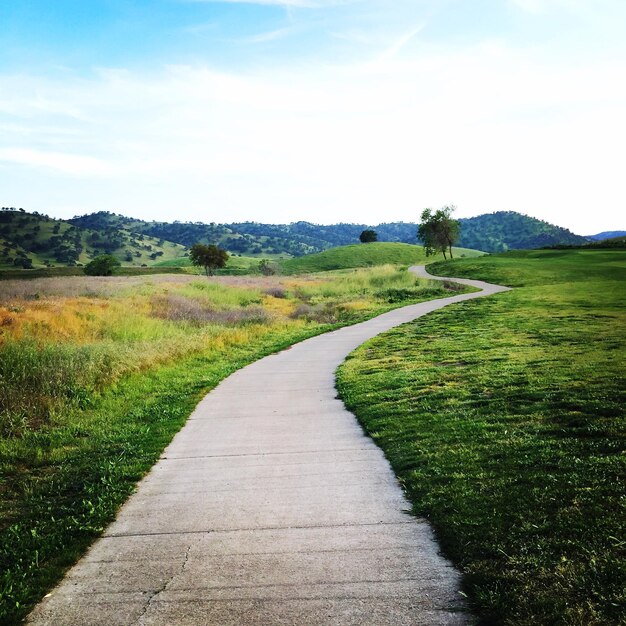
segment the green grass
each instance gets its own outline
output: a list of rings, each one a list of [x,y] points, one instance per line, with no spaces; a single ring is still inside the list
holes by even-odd
[[[378,337],[358,349],[339,370],[339,394],[386,453],[412,502],[415,513],[429,518],[446,553],[464,573],[464,590],[486,625],[613,625],[626,623],[626,577],[624,489],[625,464],[624,419],[626,381],[624,359],[626,253],[617,251],[535,251],[511,253],[438,265],[433,269],[447,276],[467,276],[518,287],[510,292],[449,307]]]
[[[280,263],[281,271],[286,274],[308,273],[349,268],[366,267],[388,264],[399,265],[423,264],[427,261],[423,246],[399,243],[376,242],[374,243],[351,245],[332,248],[323,252],[285,260]],[[454,255],[472,257],[482,255],[482,252],[467,249],[455,248]],[[427,260],[436,260],[444,257],[439,256],[430,258]]]
[[[469,260],[455,261],[444,263],[434,263],[428,266],[428,270],[434,274],[462,277],[478,278],[513,287],[589,282],[594,280],[605,281],[622,281],[625,277],[624,264],[625,252],[618,250],[547,250],[513,251],[496,255],[487,255]]]

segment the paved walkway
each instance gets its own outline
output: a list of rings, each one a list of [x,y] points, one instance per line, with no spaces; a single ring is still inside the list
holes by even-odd
[[[311,339],[236,372],[205,397],[112,524],[78,564],[71,569],[58,587],[32,611],[27,624],[63,626],[295,625],[458,625],[471,623],[462,603],[457,572],[440,556],[428,524],[405,513],[410,508],[384,456],[335,397],[334,372],[350,351],[372,336],[449,304],[505,290],[475,281],[462,281],[483,287],[484,291],[403,307],[366,322]],[[424,277],[422,268],[411,268]]]

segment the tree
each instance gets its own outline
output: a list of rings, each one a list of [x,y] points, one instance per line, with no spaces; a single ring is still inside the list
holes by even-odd
[[[362,231],[359,237],[360,241],[363,243],[376,242],[378,238],[377,233],[373,230],[367,229]]]
[[[447,261],[446,251],[448,251],[451,259],[453,258],[452,247],[458,240],[460,235],[460,223],[452,218],[452,214],[455,210],[455,206],[446,206],[434,211],[431,209],[424,209],[421,215],[421,222],[418,227],[417,238],[422,241],[427,256],[441,251]]]
[[[224,250],[213,244],[205,245],[200,243],[196,243],[191,248],[189,254],[190,259],[193,265],[204,267],[207,276],[213,275],[215,269],[224,267],[229,257],[228,253]]]
[[[96,257],[84,266],[83,270],[85,274],[95,276],[108,276],[112,275],[115,269],[121,265],[120,261],[112,255],[108,254],[104,254]]]

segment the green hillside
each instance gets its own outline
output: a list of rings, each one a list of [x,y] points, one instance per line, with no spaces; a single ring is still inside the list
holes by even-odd
[[[291,259],[281,262],[280,267],[284,274],[308,273],[340,269],[364,267],[387,264],[402,265],[408,265],[427,262],[423,246],[402,243],[374,242],[374,243],[350,245],[330,249],[319,253]],[[452,248],[456,257],[473,257],[483,255],[480,251],[458,248]],[[431,261],[443,259],[441,255],[427,257]]]
[[[317,271],[347,267],[360,267],[386,262],[384,248],[363,250],[354,259],[351,252],[330,253],[333,249],[342,246],[353,246],[359,250],[358,238],[362,230],[373,227],[360,224],[346,224],[320,225],[302,221],[289,224],[268,224],[249,222],[227,224],[192,222],[149,222],[103,211],[62,221],[36,213],[29,214],[22,210],[4,208],[0,214],[0,268],[51,267],[83,265],[99,254],[112,253],[126,266],[179,266],[189,247],[198,242],[218,245],[239,259],[288,258],[324,253],[302,261],[290,261],[283,264],[284,272]],[[462,248],[492,252],[553,246],[578,246],[590,243],[589,239],[543,221],[508,210],[461,220],[461,235],[459,244]],[[394,222],[375,225],[379,243],[400,243],[409,246],[405,250],[415,250],[417,223]],[[241,273],[256,265],[255,261],[236,261],[234,257],[226,271]],[[416,260],[402,255],[397,248],[388,262],[406,264]]]
[[[123,265],[131,267],[152,266],[157,260],[166,261],[183,257],[186,253],[185,246],[179,244],[113,227],[102,229],[82,228],[68,222],[51,218],[45,215],[7,209],[0,211],[0,267],[7,268],[76,266],[87,263],[96,256],[106,253],[115,255]]]
[[[575,234],[566,229],[532,217],[511,211],[501,211],[458,220],[461,225],[460,247],[489,252],[498,252],[513,249],[530,249],[555,245],[581,245],[587,243],[590,239]],[[292,238],[299,242],[321,250],[344,245],[357,244],[361,231],[371,228],[377,232],[379,242],[416,243],[417,222],[393,222],[374,225],[341,223],[330,225],[319,225],[301,221],[288,224],[273,225],[250,222],[230,224],[227,226],[235,231],[259,237],[265,235],[281,238]]]
[[[566,229],[532,217],[511,211],[502,211],[461,220],[461,235],[459,243],[464,246],[489,252],[500,252],[512,249],[533,249],[548,246],[568,244],[573,245],[581,245],[589,242],[588,238],[577,235]]]
[[[253,256],[283,255],[296,256],[316,252],[329,246],[320,240],[295,237],[271,225],[262,225],[261,232],[237,230],[232,225],[226,224],[195,222],[169,222],[143,221],[104,211],[74,218],[70,222],[76,226],[101,230],[122,229],[163,240],[173,241],[184,246],[189,247],[198,242],[206,244],[215,244],[234,254]]]
[[[394,222],[375,225],[341,223],[329,225],[323,225],[300,221],[287,224],[267,224],[255,222],[245,222],[225,224],[194,222],[147,222],[105,212],[100,212],[75,218],[69,221],[75,226],[100,230],[121,228],[153,237],[176,242],[188,247],[197,242],[217,244],[232,253],[250,256],[284,255],[299,256],[319,252],[330,248],[358,243],[360,232],[371,227],[376,231],[380,242],[416,243],[417,222]],[[460,218],[461,236],[458,246],[488,252],[498,252],[513,249],[529,249],[557,245],[580,245],[590,242],[589,238],[577,235],[566,229],[532,217],[511,211],[502,211],[470,218]]]

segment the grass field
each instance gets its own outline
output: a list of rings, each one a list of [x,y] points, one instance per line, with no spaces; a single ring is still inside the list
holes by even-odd
[[[442,255],[426,258],[423,247],[409,244],[381,242],[367,243],[333,248],[323,252],[290,259],[280,262],[281,271],[285,274],[294,274],[325,271],[346,268],[369,267],[385,263],[408,266],[414,264],[422,264],[428,261],[443,259]],[[459,248],[454,248],[454,255],[461,257],[473,257],[485,254],[478,251]]]
[[[200,397],[231,372],[249,362],[296,341],[340,325],[356,322],[402,304],[446,295],[441,284],[420,280],[392,266],[298,277],[223,277],[211,279],[186,275],[74,277],[3,281],[0,285],[0,624],[15,623],[52,585],[102,529],[185,420]]]
[[[517,287],[511,292],[450,307],[382,335],[359,348],[339,370],[339,393],[389,458],[416,511],[431,520],[446,553],[464,573],[465,591],[486,625],[609,625],[626,624],[626,576],[624,486],[626,458],[624,443],[626,295],[626,251],[535,251],[511,253],[435,265],[433,271],[449,276],[465,276]]]

